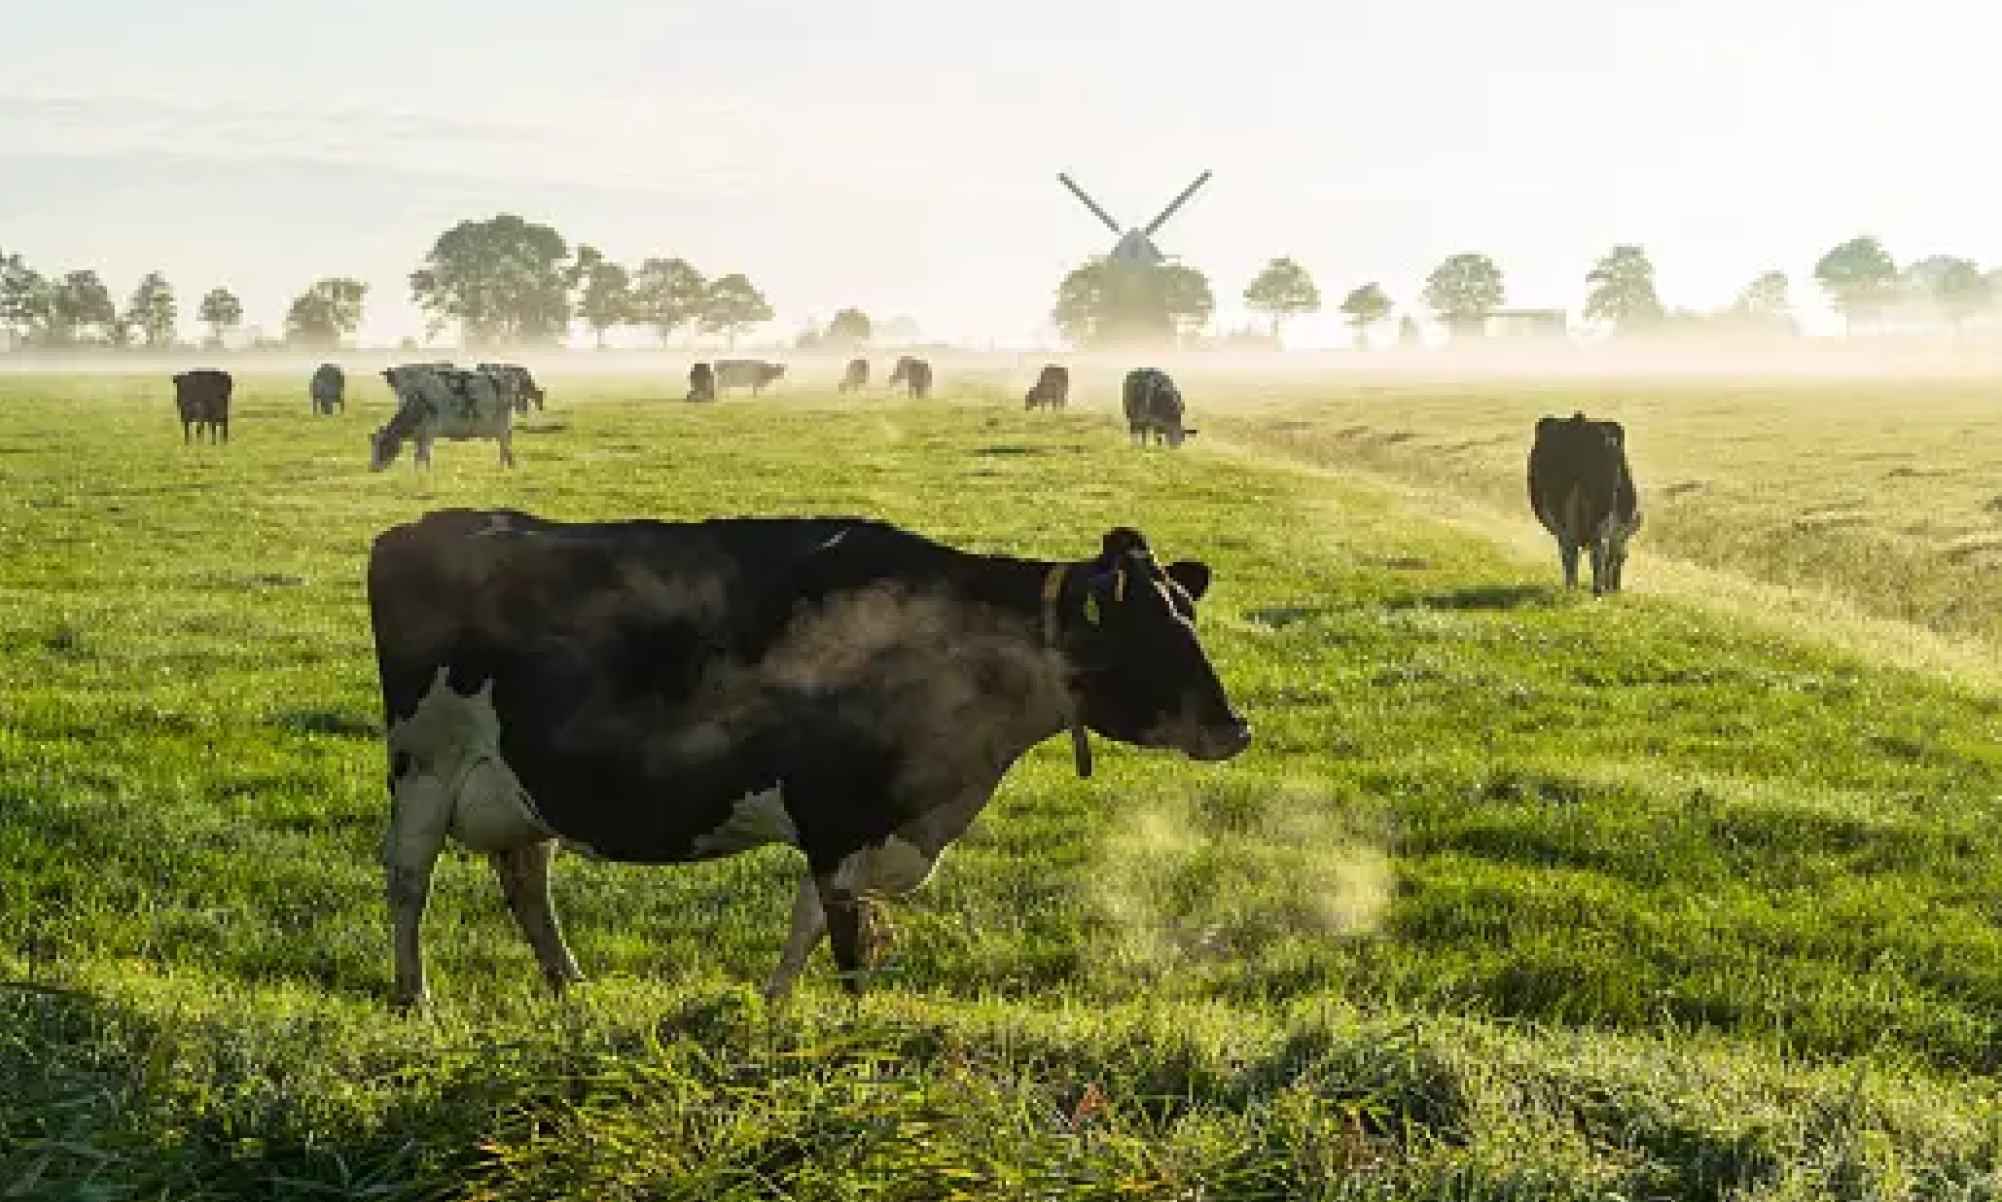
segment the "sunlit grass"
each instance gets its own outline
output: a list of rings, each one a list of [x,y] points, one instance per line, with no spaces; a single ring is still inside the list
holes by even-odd
[[[1401,491],[1342,476],[1346,400],[1276,432],[1252,411],[1214,429],[1223,442],[1315,458],[1318,472],[1193,444],[1181,453],[1131,450],[1102,394],[1063,414],[1025,414],[998,384],[908,404],[809,391],[701,407],[678,403],[673,381],[551,379],[507,473],[486,444],[440,445],[435,471],[366,472],[366,438],[387,398],[367,387],[345,417],[310,417],[301,380],[243,380],[231,447],[182,448],[165,388],[141,379],[0,379],[0,975],[0,1188],[50,1196],[951,1197],[1983,1197],[1995,1188],[1994,1033],[2002,1016],[2002,708],[1991,691],[1759,625],[1649,587],[1604,603],[1560,592],[1554,563],[1521,557],[1517,529],[1447,523]],[[897,954],[859,1006],[835,991],[823,952],[783,1012],[755,996],[782,939],[798,857],[775,849],[699,867],[645,870],[559,860],[557,898],[589,984],[551,1002],[480,861],[447,857],[427,927],[437,1014],[392,1019],[378,846],[387,799],[361,570],[372,535],[429,507],[507,504],[562,518],[849,512],[886,516],[969,548],[1077,557],[1111,524],[1140,524],[1166,557],[1205,557],[1218,569],[1204,636],[1259,740],[1240,761],[1215,767],[1101,744],[1098,775],[1078,782],[1060,740],[1033,752],[931,884],[895,914]],[[1518,414],[1574,404],[1527,392],[1496,402],[1418,398],[1393,420],[1425,441],[1478,440],[1446,484],[1500,505]],[[1673,446],[1755,495],[1757,464],[1701,431],[1650,437],[1630,414],[1643,484],[1674,482]],[[1836,464],[1902,448],[1901,434],[1860,425],[1813,435]],[[1704,558],[1671,514],[1637,543],[1632,575],[1646,581],[1648,547]],[[1943,556],[1914,567],[1937,590],[1962,569]],[[1785,505],[1712,511],[1758,528]],[[1409,466],[1388,452],[1357,460],[1392,475]],[[1717,558],[1754,580],[1763,560]],[[1787,424],[1754,407],[1748,430]]]

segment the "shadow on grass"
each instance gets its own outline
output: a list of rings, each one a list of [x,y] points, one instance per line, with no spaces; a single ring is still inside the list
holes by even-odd
[[[290,734],[363,738],[376,738],[382,734],[381,726],[375,720],[332,709],[298,709],[281,712],[272,718],[272,725]]]
[[[1408,594],[1389,600],[1386,607],[1394,610],[1425,609],[1468,611],[1505,611],[1556,607],[1562,600],[1562,590],[1556,586],[1534,585],[1477,585],[1468,587]]]

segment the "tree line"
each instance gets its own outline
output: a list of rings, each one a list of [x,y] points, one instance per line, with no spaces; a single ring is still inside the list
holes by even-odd
[[[1851,333],[1889,329],[1959,329],[1972,319],[2002,313],[2002,267],[1985,271],[1971,258],[1936,254],[1900,266],[1876,236],[1862,235],[1830,248],[1813,267],[1814,278]],[[1207,325],[1215,305],[1210,281],[1200,270],[1178,264],[1138,269],[1098,258],[1075,269],[1061,281],[1051,317],[1070,341],[1082,345],[1186,338]],[[1790,280],[1782,270],[1767,270],[1748,282],[1729,306],[1710,312],[1667,306],[1658,292],[1654,263],[1641,245],[1621,243],[1600,257],[1586,272],[1585,325],[1617,334],[1710,330],[1746,333],[1798,334]],[[1399,338],[1408,343],[1420,338],[1419,315],[1429,316],[1455,338],[1480,337],[1508,299],[1505,275],[1492,257],[1475,251],[1451,254],[1431,271],[1399,321]],[[1276,342],[1287,319],[1322,311],[1324,297],[1310,273],[1297,260],[1283,257],[1270,260],[1242,291],[1245,308],[1268,319],[1269,337]],[[1399,307],[1379,280],[1351,288],[1337,306],[1358,345],[1367,345],[1372,331],[1397,315]]]
[[[685,329],[724,337],[729,344],[775,315],[763,293],[741,272],[710,277],[682,257],[649,257],[629,267],[580,242],[574,248],[552,227],[508,214],[459,223],[439,235],[407,283],[432,335],[454,326],[464,347],[557,345],[579,324],[601,348],[615,329],[646,329],[665,344]],[[121,304],[97,272],[86,268],[45,276],[14,254],[0,253],[0,332],[26,347],[174,347],[179,341],[180,303],[174,286],[158,271],[143,276]],[[1851,332],[1897,328],[1959,328],[1970,320],[2002,311],[2002,269],[1985,270],[1964,256],[1934,255],[1900,266],[1878,238],[1864,234],[1831,248],[1814,266],[1813,276]],[[1073,269],[1060,282],[1051,316],[1058,330],[1076,346],[1185,340],[1209,325],[1217,303],[1209,277],[1181,263],[1140,268],[1100,258]],[[1654,264],[1641,245],[1621,244],[1601,256],[1585,275],[1584,323],[1619,334],[1698,329],[1797,333],[1789,277],[1776,269],[1759,274],[1721,311],[1669,309],[1657,290]],[[1464,252],[1450,255],[1432,270],[1400,316],[1399,335],[1407,343],[1420,337],[1419,315],[1429,316],[1456,338],[1481,335],[1508,299],[1504,272],[1486,253]],[[335,276],[311,282],[286,308],[282,337],[262,344],[332,350],[360,330],[369,284]],[[1288,319],[1321,311],[1324,298],[1309,271],[1293,258],[1273,258],[1242,290],[1246,308],[1265,317],[1275,343]],[[1336,306],[1360,346],[1401,308],[1379,280],[1350,289]],[[217,286],[200,296],[194,315],[208,331],[204,346],[221,348],[244,323],[244,305],[229,288]],[[871,337],[867,315],[846,308],[825,328],[801,336],[801,347],[854,345]]]
[[[761,291],[741,272],[709,277],[682,258],[647,258],[629,270],[587,244],[571,245],[550,226],[505,214],[463,221],[438,236],[422,264],[409,276],[410,297],[426,315],[429,335],[456,326],[462,347],[556,345],[580,322],[601,347],[611,331],[624,327],[647,327],[664,342],[684,328],[725,336],[730,342],[775,315]],[[174,286],[157,270],[142,277],[122,306],[97,271],[86,269],[45,276],[17,255],[0,252],[0,331],[24,347],[61,349],[91,347],[167,349],[179,345],[180,302]],[[359,330],[370,285],[348,277],[315,280],[289,304],[281,338],[263,344],[331,351]],[[195,316],[208,330],[203,346],[218,349],[244,324],[244,306],[230,288],[218,286],[201,296]]]

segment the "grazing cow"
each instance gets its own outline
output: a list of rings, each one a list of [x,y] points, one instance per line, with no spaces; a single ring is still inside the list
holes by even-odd
[[[868,385],[869,369],[868,359],[856,358],[849,361],[837,391],[843,394],[864,389]]]
[[[1628,540],[1641,524],[1636,490],[1625,452],[1623,427],[1615,421],[1590,421],[1580,412],[1565,420],[1546,415],[1538,421],[1528,461],[1528,487],[1531,507],[1545,528],[1557,539],[1566,587],[1576,587],[1580,547],[1589,548],[1593,595],[1620,591]]]
[[[1069,385],[1070,381],[1067,367],[1055,364],[1047,364],[1042,369],[1035,384],[1025,395],[1025,409],[1033,410],[1039,407],[1058,409],[1067,407]]]
[[[512,364],[483,362],[476,365],[476,370],[493,375],[518,414],[526,414],[529,410],[531,402],[536,410],[544,409],[545,393],[526,368]]]
[[[696,402],[717,400],[717,386],[715,373],[711,365],[705,362],[697,362],[691,368],[689,374],[690,389],[685,399]]]
[[[178,413],[184,432],[184,445],[199,440],[205,429],[211,443],[228,441],[233,378],[229,372],[213,369],[196,369],[172,376]]]
[[[888,385],[893,388],[902,383],[906,385],[910,398],[923,399],[929,395],[933,379],[932,368],[927,361],[909,356],[902,356],[897,360],[893,372],[888,381]]]
[[[916,889],[984,807],[1013,763],[1034,745],[1069,730],[1080,774],[1090,774],[1086,732],[1215,763],[1239,755],[1253,738],[1201,646],[1193,621],[1212,574],[1202,562],[1158,564],[1139,530],[1112,529],[1095,557],[1055,562],[962,552],[878,520],[826,517],[562,523],[515,511],[450,509],[387,530],[373,542],[366,585],[384,705],[391,807],[383,850],[394,960],[393,1000],[402,1007],[426,1000],[420,933],[434,864],[448,840],[487,856],[544,977],[554,989],[581,978],[550,901],[548,867],[559,843],[596,860],[657,865],[711,860],[774,842],[798,847],[807,861],[783,950],[765,993],[784,996],[825,934],[849,993],[866,958],[863,906]]]
[[[1154,368],[1141,368],[1130,371],[1123,381],[1122,396],[1123,408],[1132,441],[1144,445],[1151,439],[1175,448],[1198,431],[1183,424],[1185,405],[1177,387],[1166,373]]]
[[[345,405],[344,395],[345,377],[343,370],[335,363],[323,363],[314,371],[309,384],[309,397],[315,414],[332,414],[337,408],[344,411]]]
[[[431,445],[438,437],[456,441],[487,438],[497,442],[501,464],[512,468],[516,461],[511,449],[513,405],[493,376],[486,372],[439,368],[429,365],[408,365],[383,370],[382,374],[397,396],[399,408],[386,424],[371,435],[371,470],[382,471],[395,460],[405,439],[416,439],[415,463],[429,467]]]
[[[715,361],[714,368],[717,388],[725,394],[731,387],[750,387],[753,396],[761,395],[763,388],[779,380],[786,372],[786,365],[754,360],[741,360],[728,359]]]

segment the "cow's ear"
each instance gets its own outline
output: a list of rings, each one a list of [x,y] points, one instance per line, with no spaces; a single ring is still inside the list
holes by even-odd
[[[1143,533],[1136,528],[1122,526],[1110,529],[1103,535],[1100,559],[1101,564],[1109,566],[1115,563],[1122,557],[1134,551],[1145,553],[1149,551],[1148,543]]]
[[[1183,561],[1172,562],[1165,570],[1170,579],[1182,587],[1194,602],[1201,600],[1208,590],[1212,577],[1211,569],[1203,561]]]

